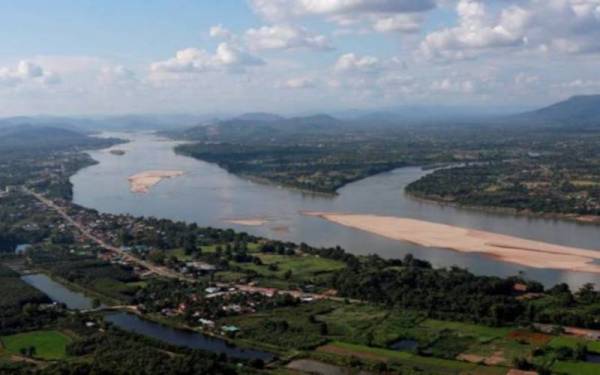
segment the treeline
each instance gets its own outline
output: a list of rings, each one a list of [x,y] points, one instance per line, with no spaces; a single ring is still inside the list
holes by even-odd
[[[60,248],[56,248],[50,251],[40,249],[36,249],[28,252],[28,258],[33,266],[46,270],[50,273],[68,281],[91,289],[102,294],[120,301],[128,302],[132,299],[136,289],[127,287],[126,283],[138,281],[139,277],[134,273],[132,267],[123,265],[118,265],[103,261],[92,255],[84,255],[72,254]]]
[[[33,287],[22,281],[17,273],[0,264],[0,335],[18,332],[24,329],[41,327],[48,322],[48,315],[40,313],[37,305],[52,302],[48,297]]]
[[[80,340],[74,342],[68,346],[67,351],[69,355],[79,357],[85,356],[89,361],[74,363],[61,363],[48,370],[48,373],[93,374],[142,374],[155,375],[170,374],[219,374],[228,375],[237,373],[235,367],[227,361],[226,356],[220,356],[199,351],[187,350],[166,345],[147,338],[125,332],[115,328],[111,328],[105,333],[97,333]]]

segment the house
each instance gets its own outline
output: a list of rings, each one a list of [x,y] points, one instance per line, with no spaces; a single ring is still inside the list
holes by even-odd
[[[215,324],[215,322],[211,320],[201,318],[197,321],[205,327],[210,328],[214,328]]]
[[[237,327],[232,325],[227,325],[222,327],[221,326],[221,330],[226,333],[235,333],[240,331],[241,330]]]

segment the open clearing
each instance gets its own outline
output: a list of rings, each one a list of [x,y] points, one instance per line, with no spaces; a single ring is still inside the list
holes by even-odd
[[[34,332],[23,333],[0,338],[7,352],[16,355],[21,355],[21,349],[26,349],[32,347],[36,348],[33,357],[47,360],[54,360],[66,357],[66,347],[72,341],[69,337],[58,331],[32,331]]]

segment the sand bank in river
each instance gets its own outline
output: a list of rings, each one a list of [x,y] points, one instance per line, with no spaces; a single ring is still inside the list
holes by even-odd
[[[222,220],[225,222],[231,224],[247,226],[261,226],[269,222],[268,221],[268,220],[260,218],[249,218],[247,219],[228,219]]]
[[[136,193],[147,193],[149,189],[156,185],[165,179],[177,177],[182,175],[185,173],[182,171],[166,170],[152,170],[139,173],[129,177],[130,188],[131,192]]]
[[[535,268],[546,268],[573,271],[600,273],[600,262],[593,264],[600,259],[600,251],[596,251],[552,244],[494,233],[413,219],[363,214],[350,214],[326,212],[302,212],[306,215],[318,217],[345,226],[361,230],[395,240],[405,241],[426,247],[445,248],[467,253],[479,253],[493,257],[499,260]]]

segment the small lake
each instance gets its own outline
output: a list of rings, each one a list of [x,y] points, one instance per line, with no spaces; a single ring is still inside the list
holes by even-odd
[[[93,304],[91,299],[85,296],[84,294],[72,291],[61,284],[53,280],[45,274],[33,274],[31,275],[27,275],[20,277],[23,281],[39,290],[48,296],[52,301],[59,303],[64,303],[69,309],[76,310],[82,310],[91,309]]]
[[[320,246],[339,246],[357,255],[374,253],[387,258],[400,258],[410,253],[439,267],[460,266],[477,274],[512,276],[522,272],[528,277],[542,282],[548,286],[564,282],[576,288],[587,282],[600,282],[600,275],[594,274],[533,268],[511,264],[474,254],[459,253],[445,249],[429,248],[392,240],[311,217],[302,216],[301,211],[326,211],[385,215],[411,218],[504,234],[551,243],[597,250],[600,246],[600,226],[557,220],[486,212],[442,205],[415,200],[404,194],[404,186],[431,172],[415,167],[402,168],[358,181],[342,188],[336,196],[314,195],[275,186],[255,183],[231,174],[216,165],[174,154],[173,149],[177,142],[163,139],[151,134],[137,133],[106,133],[102,136],[114,136],[129,139],[131,143],[115,146],[126,153],[122,155],[111,154],[109,150],[91,151],[90,155],[100,163],[81,170],[71,178],[74,188],[74,202],[101,212],[157,217],[196,223],[200,225],[234,229],[265,237]],[[184,176],[166,180],[155,186],[146,194],[134,194],[129,191],[128,177],[143,171],[156,169],[179,170],[186,172]],[[232,219],[257,219],[267,219],[266,224],[259,226],[246,226],[227,223]]]
[[[418,342],[414,340],[406,339],[402,339],[395,342],[390,345],[390,349],[400,351],[415,351],[418,347]]]
[[[232,358],[245,360],[258,359],[268,362],[273,359],[273,354],[261,351],[249,349],[244,349],[233,346],[223,340],[207,336],[199,333],[180,330],[175,329],[142,319],[138,316],[126,313],[116,313],[107,315],[105,319],[120,328],[127,331],[132,332],[156,339],[172,345],[212,352],[226,355]]]
[[[586,356],[585,361],[589,363],[591,363],[600,364],[600,354],[592,353],[588,353]]]

